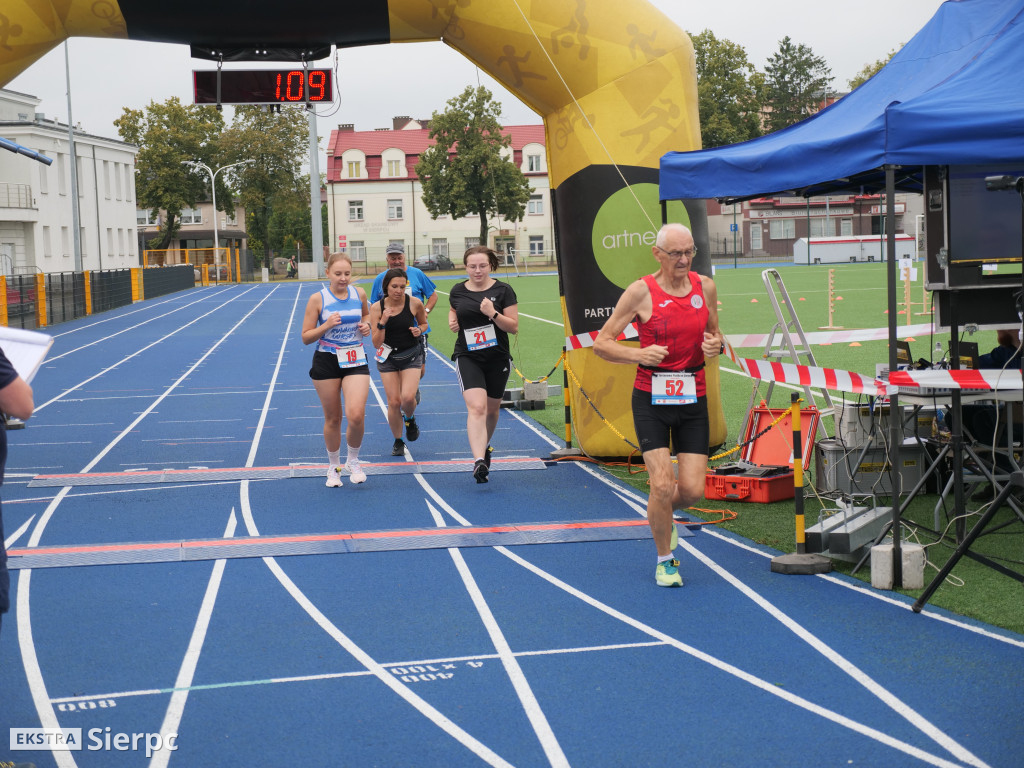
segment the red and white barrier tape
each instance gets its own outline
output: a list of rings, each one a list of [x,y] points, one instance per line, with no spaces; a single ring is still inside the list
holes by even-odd
[[[846,343],[888,339],[888,328],[870,329],[833,330],[804,334],[808,343],[816,345]],[[766,346],[773,337],[766,334],[733,334],[726,337],[728,342],[735,348],[753,348]],[[567,349],[591,348],[599,332],[595,331],[567,337],[565,342]],[[912,336],[932,334],[934,330],[931,323],[897,327],[897,338],[906,338]],[[635,324],[630,324],[617,340],[635,339],[639,336]]]
[[[899,370],[889,375],[890,384],[901,387],[921,387],[925,390],[932,389],[1011,390],[1020,390],[1024,387],[1019,370],[992,370]]]

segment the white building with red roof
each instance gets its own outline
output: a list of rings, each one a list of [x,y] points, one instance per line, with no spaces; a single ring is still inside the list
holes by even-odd
[[[352,124],[341,124],[331,135],[327,151],[327,211],[331,251],[344,247],[355,261],[383,262],[386,244],[397,241],[405,245],[407,264],[433,253],[447,256],[458,266],[466,248],[479,244],[479,222],[477,216],[455,219],[445,216],[433,220],[422,202],[421,184],[415,170],[421,152],[433,143],[429,136],[429,122],[396,116],[393,128],[357,132]],[[527,210],[521,222],[492,218],[488,244],[498,252],[515,253],[519,261],[553,261],[554,239],[543,125],[508,126],[502,130],[511,137],[512,159],[529,179],[532,189]]]

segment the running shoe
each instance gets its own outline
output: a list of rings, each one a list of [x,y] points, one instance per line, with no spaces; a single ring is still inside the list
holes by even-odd
[[[473,475],[477,483],[487,483],[489,471],[486,461],[483,459],[477,459],[474,465]]]
[[[665,587],[683,587],[683,582],[678,571],[679,562],[676,558],[658,563],[656,570],[656,582],[658,586]]]
[[[340,474],[341,470],[341,466],[333,466],[328,469],[325,486],[328,487],[341,487],[343,484]]]
[[[347,462],[346,467],[348,469],[350,477],[350,481],[355,484],[365,483],[367,476],[361,467],[358,459],[353,459]]]
[[[485,451],[484,459],[483,459],[489,471],[491,464],[491,456],[493,452],[493,448],[489,445],[488,445]]]
[[[678,531],[675,523],[673,521],[671,528],[671,535],[670,550],[673,551],[675,550],[678,544]]]
[[[393,445],[392,452],[391,456],[404,456],[405,450],[405,445],[404,441],[400,438],[396,438]]]
[[[406,430],[406,436],[409,441],[415,441],[418,439],[420,432],[414,416],[404,418],[404,422]]]

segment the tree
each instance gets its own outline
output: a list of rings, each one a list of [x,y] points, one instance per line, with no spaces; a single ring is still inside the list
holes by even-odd
[[[221,142],[225,163],[250,160],[254,162],[232,169],[238,181],[238,198],[246,208],[248,240],[253,251],[265,251],[270,248],[270,223],[276,204],[285,201],[298,187],[299,171],[308,150],[308,120],[304,110],[285,106],[279,112],[256,105],[236,106],[231,126],[224,132]],[[309,218],[307,214],[304,242],[310,242]],[[308,211],[308,190],[305,196]]]
[[[296,180],[294,188],[280,190],[274,197],[268,227],[268,247],[276,251],[293,250],[297,248],[308,250],[311,246],[312,224],[311,219],[309,175],[307,174]],[[321,204],[322,242],[326,244],[329,240],[328,223],[325,204]]]
[[[224,125],[222,116],[214,107],[185,105],[173,97],[162,103],[151,102],[144,110],[124,108],[121,116],[114,121],[122,140],[140,147],[137,159],[136,197],[140,206],[166,212],[157,236],[149,241],[157,248],[165,248],[175,238],[180,227],[181,210],[209,197],[209,178],[207,174],[192,171],[181,161],[198,160],[214,167],[219,159],[219,138]],[[223,200],[225,207],[231,203],[231,194],[223,179],[218,177],[218,202]]]
[[[748,60],[744,48],[730,41],[717,39],[710,30],[706,29],[696,35],[691,35],[696,59],[699,112],[703,147],[707,148],[731,144],[755,138],[760,135],[760,104],[758,97],[763,77]]]
[[[420,155],[416,171],[422,182],[424,204],[434,219],[446,214],[458,219],[473,214],[480,216],[480,244],[487,244],[488,220],[492,213],[511,221],[522,221],[531,192],[528,180],[511,160],[511,152],[502,153],[510,146],[511,137],[503,135],[500,122],[501,106],[486,88],[468,86],[461,95],[447,101],[448,109],[442,113],[434,112],[431,119],[430,137],[435,143]]]
[[[887,64],[903,44],[896,48],[891,50],[885,58],[876,60],[873,64],[866,64],[857,74],[853,79],[848,81],[848,85],[851,90],[855,89],[872,77]]]
[[[817,111],[833,79],[830,69],[823,58],[815,55],[809,47],[804,45],[795,45],[787,35],[779,44],[779,51],[769,58],[765,71],[762,101],[768,111],[767,126],[770,131],[782,129],[807,117]]]

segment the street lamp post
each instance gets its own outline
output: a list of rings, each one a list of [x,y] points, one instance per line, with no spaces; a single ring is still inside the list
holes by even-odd
[[[216,200],[215,181],[216,175],[229,168],[253,162],[253,159],[248,159],[220,167],[215,170],[211,169],[208,165],[200,161],[192,160],[182,160],[182,164],[197,166],[203,168],[210,175],[212,206],[213,206],[214,258],[214,263],[215,269],[219,268],[218,258],[219,254],[219,247],[218,220]]]

